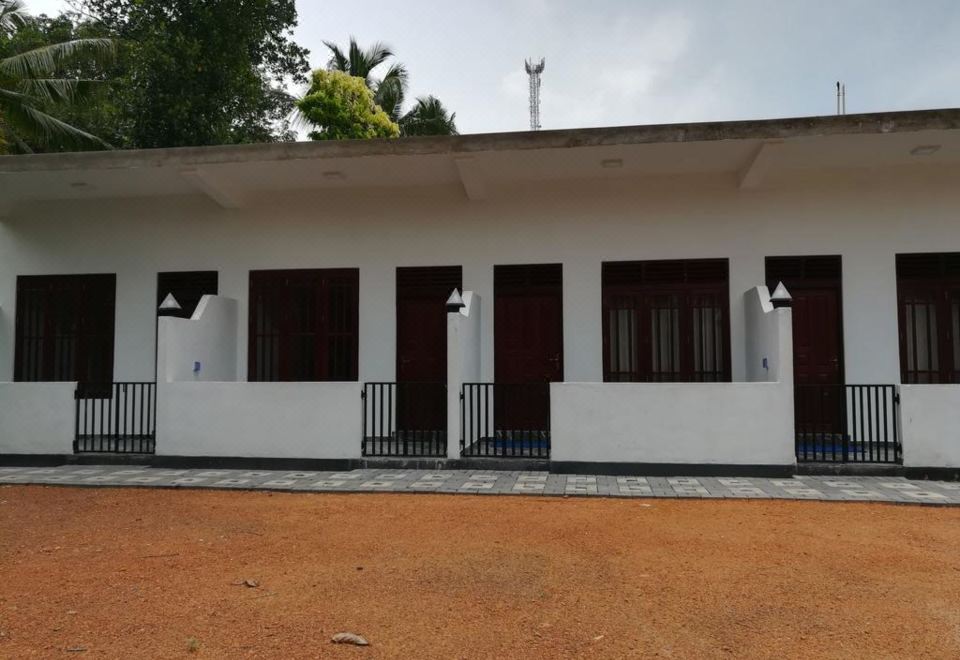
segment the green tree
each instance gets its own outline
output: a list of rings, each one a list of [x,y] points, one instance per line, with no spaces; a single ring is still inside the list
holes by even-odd
[[[399,137],[399,126],[375,103],[373,94],[362,78],[351,76],[341,71],[315,70],[312,75],[312,80],[309,90],[296,104],[303,118],[315,126],[308,136],[314,140],[362,139]]]
[[[449,113],[439,100],[432,96],[418,98],[413,106],[398,122],[402,136],[448,135],[457,135],[458,133],[455,123],[455,113]]]
[[[295,99],[284,91],[285,81],[306,82],[308,52],[291,40],[297,17],[295,0],[81,0],[77,6],[125,44],[125,70],[114,90],[113,102],[118,110],[117,124],[123,133],[122,146],[145,148],[288,140],[296,138],[288,122]]]
[[[110,147],[104,140],[57,116],[58,111],[70,106],[80,106],[90,101],[98,80],[91,72],[99,71],[114,56],[114,42],[102,37],[78,38],[71,32],[62,35],[65,39],[51,42],[37,26],[37,20],[27,15],[21,0],[0,0],[0,148],[29,153],[36,148],[61,148]]]
[[[375,78],[372,72],[395,55],[390,47],[378,41],[367,49],[362,49],[351,36],[346,53],[335,44],[328,42],[323,42],[331,52],[331,58],[328,64],[328,69],[347,73],[351,76],[361,78],[372,91],[374,100],[395,122],[399,119],[408,83],[408,73],[404,65],[395,62],[389,65],[382,78]]]

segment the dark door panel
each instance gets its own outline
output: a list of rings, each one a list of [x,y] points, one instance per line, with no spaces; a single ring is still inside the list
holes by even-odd
[[[397,431],[421,431],[425,430],[444,431],[446,426],[446,371],[447,367],[446,314],[445,303],[454,289],[462,290],[462,268],[458,266],[446,267],[414,267],[397,269],[397,363],[396,368],[398,385],[397,404]]]
[[[766,261],[767,284],[771,291],[779,282],[783,282],[792,297],[795,404],[795,417],[798,433],[818,438],[817,447],[799,447],[802,455],[821,455],[833,451],[833,444],[840,444],[845,427],[845,400],[843,360],[842,297],[842,265],[840,256],[812,256],[808,257],[768,257]],[[799,442],[806,442],[805,437],[800,437]]]
[[[540,384],[563,381],[562,265],[558,264],[516,266],[496,266],[494,272],[494,307],[495,381],[498,386],[504,386],[503,396],[497,396],[495,416],[497,428],[511,430],[548,428],[549,398],[543,396],[543,387],[519,387],[525,384]]]

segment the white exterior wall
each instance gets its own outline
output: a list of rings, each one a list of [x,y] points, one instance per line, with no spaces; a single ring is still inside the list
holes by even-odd
[[[903,437],[903,462],[906,467],[960,467],[960,385],[904,385],[900,387],[901,403],[901,417]]]
[[[36,454],[63,455],[72,453],[75,427],[75,408],[74,395],[76,383],[66,382],[44,383],[20,383],[0,382],[0,454]]]
[[[257,199],[244,208],[224,210],[202,196],[58,203],[14,209],[0,224],[0,380],[12,379],[16,275],[115,272],[117,276],[116,380],[151,380],[153,372],[156,272],[215,268],[220,274],[220,296],[237,299],[237,375],[246,377],[248,272],[253,269],[358,267],[360,271],[360,380],[393,380],[395,368],[395,267],[462,264],[465,287],[490,301],[482,320],[482,379],[493,378],[493,264],[563,263],[565,371],[566,381],[596,382],[602,378],[600,279],[602,261],[718,257],[730,258],[731,350],[734,381],[746,377],[743,291],[764,281],[764,255],[840,254],[843,258],[843,297],[847,382],[899,383],[895,272],[896,252],[960,250],[960,188],[906,168],[846,179],[836,174],[743,192],[729,176],[698,176],[622,181],[579,181],[491,191],[489,199],[471,203],[458,188],[444,186],[418,189],[330,191],[324,194],[295,191]]]
[[[361,386],[357,383],[244,383],[178,382],[158,384],[157,437],[157,454],[177,456],[209,456],[336,459],[361,457]]]

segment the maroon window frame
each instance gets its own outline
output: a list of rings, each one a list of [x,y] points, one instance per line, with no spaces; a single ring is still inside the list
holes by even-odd
[[[691,260],[605,262],[602,267],[603,359],[604,380],[608,382],[724,382],[730,380],[730,352],[728,259],[697,259]]]
[[[358,377],[358,333],[359,269],[312,269],[308,270],[267,270],[250,272],[250,295],[248,357],[248,381],[356,381]]]
[[[929,253],[925,254],[900,254],[896,256],[901,377],[903,383],[912,384],[937,383],[960,383],[960,253]]]
[[[14,381],[76,381],[82,384],[109,384],[113,378],[116,292],[116,276],[111,274],[19,276],[17,280]]]

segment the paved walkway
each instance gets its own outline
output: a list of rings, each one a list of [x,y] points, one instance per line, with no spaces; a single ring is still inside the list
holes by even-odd
[[[564,475],[541,472],[467,470],[440,471],[363,469],[346,472],[195,469],[173,469],[121,466],[85,466],[70,465],[50,468],[0,467],[0,484],[50,484],[84,486],[169,487],[272,490],[302,492],[429,492],[475,494],[628,497],[773,499],[806,500],[899,502],[960,505],[960,482],[914,481],[899,477],[854,477],[798,476],[790,478],[657,477],[622,477],[598,475]]]

